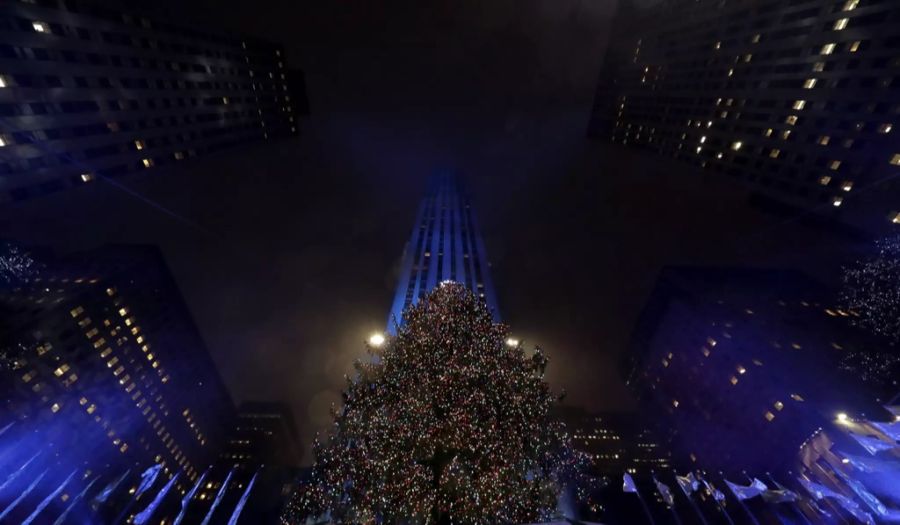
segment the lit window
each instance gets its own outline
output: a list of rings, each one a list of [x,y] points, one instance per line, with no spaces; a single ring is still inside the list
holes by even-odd
[[[800,402],[804,402],[804,398],[798,394],[795,393],[790,396],[793,400]]]
[[[764,135],[765,137],[769,137],[772,135],[773,129],[771,128],[767,128],[769,129],[765,130]]]
[[[35,21],[31,23],[34,30],[35,31],[40,33],[44,33],[49,32],[49,26],[45,23],[43,22]]]
[[[773,148],[770,152],[769,154],[770,158],[778,158],[780,154],[780,150],[776,148]]]
[[[89,182],[93,180],[94,179],[94,175],[90,173],[83,173],[79,176],[83,182]]]
[[[730,381],[732,385],[736,385],[738,382],[738,378],[735,376],[731,376]]]
[[[710,354],[711,353],[709,349],[705,347],[703,347],[702,350],[703,355],[707,358]]]
[[[795,125],[798,119],[799,118],[795,115],[789,115],[784,122],[790,125]]]
[[[4,147],[10,144],[10,141],[8,137],[4,135],[0,135],[0,147]]]
[[[720,49],[721,47],[721,41],[715,42],[714,49]]]
[[[830,140],[830,137],[826,135],[822,135],[824,136],[820,136],[817,142],[821,145],[828,145]]]
[[[775,416],[772,412],[768,411],[767,411],[764,416],[767,420],[771,422],[775,417]]]
[[[842,185],[842,190],[846,192],[852,191],[851,190],[853,186],[853,181],[845,181]]]
[[[829,164],[829,169],[833,170],[837,170],[839,169],[841,165],[841,161],[839,160],[832,160]]]
[[[816,83],[817,82],[815,78],[809,78],[804,81],[803,85],[804,89],[812,89],[815,87]]]
[[[706,139],[706,136],[701,136],[700,141],[698,141],[702,144],[705,143]]]
[[[736,151],[740,150],[742,146],[742,142],[741,141],[737,141],[733,143],[732,142],[731,149],[735,151]]]
[[[805,100],[796,100],[793,105],[793,109],[796,110],[800,110],[804,109],[806,102]]]
[[[729,72],[728,70],[727,76],[731,77],[732,76],[733,76],[734,71],[733,69],[729,69]]]
[[[779,411],[783,410],[784,406],[782,402],[781,401],[777,401],[774,403],[774,407]]]
[[[134,143],[134,145],[137,150],[141,150],[144,149],[145,145],[145,143],[141,140],[135,140]]]
[[[886,123],[880,126],[878,130],[879,133],[884,134],[890,133],[892,129],[892,124]]]
[[[783,140],[787,140],[791,134],[791,130],[785,130],[781,132],[781,137]]]
[[[4,88],[8,86],[8,82],[5,76],[0,75],[0,88]]]
[[[831,180],[831,177],[827,175],[823,175],[825,176],[820,177],[818,181],[820,185],[821,185],[825,186],[829,184]]]
[[[849,20],[848,18],[841,18],[843,19],[838,19],[834,24],[833,29],[837,31],[842,30],[847,27]]]
[[[177,160],[183,160],[185,156],[184,153],[185,152],[177,151],[173,153],[174,158]]]
[[[679,404],[678,400],[673,399],[673,403],[672,401],[673,406],[677,408],[679,405]]]
[[[890,164],[895,165],[900,165],[900,154],[894,154],[890,160]]]
[[[823,46],[820,51],[820,54],[824,55],[828,55],[832,54],[837,44],[833,43],[828,43]]]
[[[752,54],[749,54],[749,53],[744,56],[744,62],[750,62],[752,58]]]
[[[849,46],[849,51],[854,53],[857,52],[861,44],[861,41],[853,41]]]
[[[756,43],[760,42],[761,36],[761,34],[756,34],[752,37],[751,41],[752,43]]]
[[[144,158],[142,161],[142,162],[145,167],[145,168],[149,168],[153,166],[154,165],[153,160],[154,159],[148,158]]]
[[[738,365],[736,369],[738,373],[742,375],[746,373],[746,368],[741,365]]]
[[[859,0],[847,0],[842,9],[842,11],[850,11],[856,8],[858,4]]]
[[[833,206],[836,207],[840,207],[843,201],[843,198],[841,197],[835,197],[832,202]]]
[[[60,406],[58,403],[54,403],[51,407],[51,411],[54,413],[58,412],[60,410]]]

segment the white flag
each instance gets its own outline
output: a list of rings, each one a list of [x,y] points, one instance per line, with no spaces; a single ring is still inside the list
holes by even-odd
[[[630,493],[638,493],[637,489],[633,479],[627,472],[623,476],[623,492]]]
[[[654,478],[654,481],[660,494],[667,505],[670,508],[674,506],[674,497],[670,490],[668,486]]]
[[[860,445],[872,455],[876,455],[878,452],[895,448],[897,444],[891,444],[876,438],[856,434],[851,432],[850,436],[854,438]]]
[[[900,420],[893,422],[870,422],[873,426],[889,437],[895,441],[900,442]]]
[[[692,493],[698,489],[699,485],[698,481],[694,477],[693,473],[690,473],[686,476],[680,476],[676,475],[675,478],[679,486],[682,490],[687,497]]]
[[[749,486],[743,486],[735,484],[725,479],[726,483],[737,499],[744,500],[755,497],[764,493],[768,488],[764,483],[755,478]]]

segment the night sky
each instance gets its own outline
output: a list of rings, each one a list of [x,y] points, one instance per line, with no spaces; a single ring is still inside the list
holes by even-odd
[[[541,344],[551,356],[551,385],[569,392],[568,402],[599,410],[629,410],[633,404],[619,378],[617,364],[634,322],[660,268],[667,264],[787,265],[803,268],[823,279],[832,280],[839,262],[854,257],[854,243],[748,206],[746,193],[731,183],[667,161],[587,139],[584,134],[614,2],[567,0],[415,1],[402,2],[162,0],[154,4],[174,16],[283,41],[290,65],[305,70],[312,115],[302,123],[300,139],[255,145],[124,179],[128,192],[104,183],[0,209],[0,236],[74,251],[111,242],[160,244],[235,401],[285,399],[293,404],[307,458],[311,435],[329,422],[328,407],[338,400],[343,378],[369,333],[384,327],[400,258],[427,175],[438,169],[457,170],[473,195],[497,287],[502,317],[527,344]]]

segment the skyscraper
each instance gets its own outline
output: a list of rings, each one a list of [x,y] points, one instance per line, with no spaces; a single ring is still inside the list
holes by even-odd
[[[790,469],[798,463],[797,448],[822,429],[845,427],[834,423],[838,414],[864,414],[876,421],[893,419],[881,406],[890,401],[894,386],[869,376],[869,371],[846,365],[846,357],[879,351],[879,342],[852,328],[848,322],[850,314],[831,305],[824,287],[796,272],[771,269],[665,268],[635,330],[625,368],[628,383],[642,401],[642,411],[664,431],[672,434],[674,461],[683,467],[730,471],[776,472]],[[885,367],[884,375],[892,379],[896,373]],[[884,363],[897,368],[896,359]]]
[[[417,302],[419,298],[441,282],[450,280],[463,284],[486,301],[495,318],[499,318],[496,296],[491,277],[489,264],[471,201],[452,174],[442,173],[431,177],[428,182],[425,196],[419,206],[411,236],[405,248],[397,287],[387,326],[388,333],[394,333],[396,325],[402,323],[402,313],[408,306]]]
[[[0,2],[0,202],[34,197],[107,177],[112,178],[251,142],[296,135],[298,108],[305,107],[305,101],[294,99],[305,90],[291,86],[282,47],[264,40],[208,30],[182,21],[148,17],[79,0]]]
[[[180,475],[176,488],[185,490],[216,457],[224,441],[224,430],[233,416],[233,404],[158,250],[147,247],[110,247],[62,258],[41,254],[25,275],[6,280],[0,288],[0,346],[8,366],[1,368],[4,409],[0,427],[9,426],[0,437],[0,448],[5,468],[21,465],[34,454],[37,458],[19,480],[26,483],[43,468],[54,473],[34,490],[42,498],[50,491],[54,477],[76,471],[83,485],[99,475],[89,499],[111,480],[123,476],[122,497],[148,466],[159,465],[165,479]],[[123,501],[115,495],[106,501],[110,504]],[[0,494],[0,500],[8,502],[9,492]],[[72,483],[69,490],[83,490]],[[108,509],[113,516],[120,510]]]
[[[577,407],[561,406],[557,411],[557,416],[566,426],[575,448],[589,455],[591,463],[591,474],[617,479],[625,472],[632,474],[648,474],[653,471],[661,472],[670,469],[671,458],[665,443],[657,439],[651,431],[648,425],[641,421],[639,414],[629,413],[591,413]]]
[[[900,35],[892,2],[857,0],[816,0],[781,2],[700,0],[689,2],[660,2],[646,10],[621,1],[600,77],[588,133],[630,147],[670,157],[738,181],[769,200],[872,232],[892,231],[900,222],[900,137],[894,128],[898,114],[897,48]]]

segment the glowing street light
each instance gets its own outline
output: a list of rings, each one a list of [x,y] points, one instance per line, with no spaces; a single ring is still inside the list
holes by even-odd
[[[369,338],[369,344],[375,347],[379,347],[383,345],[385,341],[385,336],[381,333],[376,332],[372,334]]]
[[[836,415],[837,422],[842,424],[846,424],[849,420],[848,415],[845,413],[841,412]]]
[[[512,347],[517,347],[519,344],[519,340],[515,338],[511,337],[509,337],[506,341],[507,346]]]

